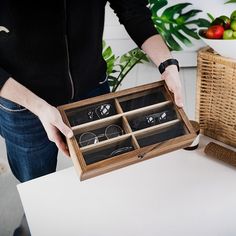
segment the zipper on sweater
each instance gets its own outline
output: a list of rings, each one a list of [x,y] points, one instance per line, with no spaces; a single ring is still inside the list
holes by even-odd
[[[73,100],[74,98],[75,91],[74,84],[71,73],[70,66],[70,57],[69,52],[68,39],[66,27],[67,27],[67,7],[66,0],[64,0],[64,4],[65,20],[65,37],[66,53],[67,61],[68,73],[71,86],[71,98],[69,99]]]
[[[68,39],[66,34],[65,36],[66,52],[67,56],[68,72],[70,82],[71,86],[71,100],[75,99],[74,98],[74,91],[75,93],[74,85],[70,69],[70,59],[69,54]]]

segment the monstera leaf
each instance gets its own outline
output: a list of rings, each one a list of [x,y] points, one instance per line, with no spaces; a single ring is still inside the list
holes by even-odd
[[[200,39],[196,31],[198,27],[207,27],[211,24],[208,20],[201,18],[194,18],[201,10],[196,9],[186,10],[186,8],[193,4],[189,3],[181,3],[173,5],[163,10],[162,14],[158,14],[160,10],[168,4],[168,0],[149,0],[149,6],[151,10],[152,14],[152,19],[157,30],[162,36],[171,50],[179,51],[182,50],[181,43],[187,46],[192,46],[191,38]]]

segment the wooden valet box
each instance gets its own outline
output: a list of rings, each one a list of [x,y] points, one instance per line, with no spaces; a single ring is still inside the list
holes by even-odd
[[[162,81],[141,86],[80,101],[58,107],[64,121],[73,131],[74,135],[71,139],[67,139],[70,154],[77,172],[80,176],[81,181],[116,169],[154,157],[178,149],[186,147],[192,143],[196,136],[196,134],[192,126],[182,108],[178,108],[174,103],[173,95],[168,89],[164,82]]]

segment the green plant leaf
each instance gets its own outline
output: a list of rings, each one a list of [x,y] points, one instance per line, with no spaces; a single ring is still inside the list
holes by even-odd
[[[188,6],[193,4],[189,3],[180,3],[175,5],[174,5],[165,9],[162,14],[163,19],[164,18],[166,17],[168,19],[172,19],[173,21],[175,14],[181,14],[183,9]]]
[[[153,16],[154,16],[156,15],[158,10],[164,7],[168,4],[168,1],[166,0],[159,0],[161,1],[157,0],[149,0],[149,7],[151,10]],[[157,4],[157,1],[159,1],[159,4]]]
[[[164,9],[161,15],[157,14],[161,9],[166,6],[168,2],[165,0],[149,0],[149,6],[152,12],[152,19],[157,30],[162,36],[165,40],[170,49],[178,51],[182,50],[181,44],[184,44],[186,46],[192,46],[191,38],[198,39],[199,38],[196,32],[198,30],[193,26],[202,27],[207,27],[211,24],[208,20],[201,18],[196,18],[197,14],[202,11],[198,9],[191,9],[186,11],[186,8],[191,6],[192,4],[187,2],[185,3],[181,3],[173,5]]]
[[[207,13],[208,17],[210,18],[212,22],[216,19],[215,18],[211,13]]]
[[[228,1],[224,4],[232,3],[236,3],[236,0],[231,0],[229,1]]]
[[[113,71],[115,66],[115,64],[118,58],[114,55],[110,46],[106,46],[106,43],[103,39],[103,50],[102,55],[107,64],[107,71],[106,71],[109,76]]]
[[[113,88],[115,85],[116,87],[117,81],[117,77],[110,75],[108,77],[108,82],[110,87]]]
[[[108,82],[110,87],[113,92],[116,91],[125,77],[134,66],[139,63],[149,62],[149,60],[144,52],[143,52],[138,48],[133,49],[123,55],[119,58],[114,55],[110,46],[107,46],[105,41],[103,41],[103,57],[107,64],[107,68]]]
[[[204,27],[205,28],[210,26],[210,22],[207,20],[203,18],[200,18],[195,20],[189,21],[187,22],[186,25],[193,24],[197,25],[199,27]]]
[[[190,18],[196,16],[200,11],[201,13],[201,10],[197,10],[193,9],[195,10],[191,10],[181,15],[176,19],[176,23],[179,24],[183,24]]]
[[[136,48],[132,50],[121,56],[118,65],[120,69],[120,71],[117,77],[115,85],[113,79],[110,84],[111,85],[113,85],[112,90],[113,92],[117,90],[117,89],[120,85],[125,77],[134,66],[139,63],[149,62],[149,60],[144,52],[143,52],[138,48]]]
[[[105,60],[111,57],[112,57],[112,51],[111,47],[109,47],[105,48],[105,50],[103,52],[103,57]]]
[[[192,38],[199,39],[199,37],[197,33],[196,32],[197,29],[195,28],[188,28],[184,25],[179,28],[187,35],[191,36]]]

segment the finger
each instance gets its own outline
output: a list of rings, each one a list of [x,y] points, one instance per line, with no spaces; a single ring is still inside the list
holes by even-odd
[[[59,149],[67,156],[69,157],[70,156],[69,153],[68,148],[64,140],[63,141],[63,137],[60,131],[54,126],[53,125],[53,129],[50,129],[50,132],[47,132],[49,140],[55,143],[58,148]]]
[[[177,106],[182,108],[183,106],[183,99],[180,87],[178,90],[177,88],[174,92],[174,96],[175,102]]]
[[[55,139],[55,143],[60,151],[61,151],[68,157],[70,157],[69,151],[67,146],[66,143],[65,143],[59,133]]]
[[[71,129],[64,123],[62,119],[61,119],[57,122],[56,126],[61,132],[63,134],[68,138],[72,138],[73,137],[73,133]]]

